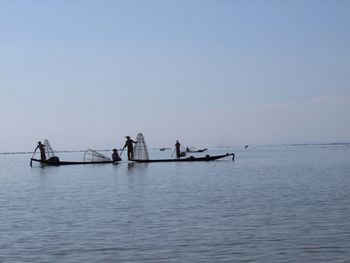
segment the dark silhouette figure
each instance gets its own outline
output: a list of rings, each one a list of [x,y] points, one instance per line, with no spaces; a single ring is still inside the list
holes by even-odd
[[[121,159],[118,153],[117,149],[113,149],[112,158],[113,162],[117,162],[121,160]]]
[[[180,148],[181,145],[177,139],[175,146],[176,154],[176,158],[180,158],[181,155]]]
[[[131,139],[130,136],[126,136],[126,140],[127,139],[123,148],[123,151],[127,146],[127,150],[128,160],[133,160],[133,144],[138,142],[136,140],[136,142]]]
[[[34,151],[33,156],[39,147],[41,158],[41,160],[46,160],[45,149],[45,145],[40,142],[42,141],[39,141],[37,146]]]

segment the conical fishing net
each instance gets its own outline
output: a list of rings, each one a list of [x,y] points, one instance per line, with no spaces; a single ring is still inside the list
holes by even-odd
[[[46,139],[45,139],[43,144],[45,145],[45,150],[46,158],[49,159],[50,159],[50,158],[55,156],[54,152],[51,146],[49,141]]]
[[[137,160],[149,160],[149,155],[147,146],[144,138],[142,134],[143,133],[139,133],[136,138],[137,143],[134,146],[134,159]]]
[[[94,150],[90,149],[89,149],[84,152],[84,162],[95,162],[106,161],[110,161],[112,160],[108,157]]]

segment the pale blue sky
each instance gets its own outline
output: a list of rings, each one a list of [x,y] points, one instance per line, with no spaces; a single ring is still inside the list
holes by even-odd
[[[310,142],[350,141],[350,29],[350,1],[295,0],[289,1],[186,1],[77,1],[12,1],[0,0],[0,116],[1,126],[0,151],[32,150],[38,140],[48,138],[56,149],[110,148],[122,146],[125,134],[134,137],[142,131],[150,147],[172,146],[178,138],[183,144],[202,147],[245,144],[268,144]]]

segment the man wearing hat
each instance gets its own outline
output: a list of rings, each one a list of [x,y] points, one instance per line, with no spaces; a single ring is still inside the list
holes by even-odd
[[[126,146],[127,148],[127,150],[128,160],[132,160],[133,158],[133,143],[138,143],[133,140],[132,140],[130,136],[126,136],[126,140],[127,139],[124,146],[122,150],[123,151]]]
[[[114,162],[116,163],[122,159],[119,157],[118,150],[117,149],[113,149],[112,158],[113,162]]]

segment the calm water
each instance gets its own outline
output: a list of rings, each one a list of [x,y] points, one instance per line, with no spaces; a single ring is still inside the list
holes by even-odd
[[[130,166],[126,163],[115,165],[75,166],[51,167],[29,166],[30,155],[0,155],[0,262],[200,262],[350,262],[350,146],[317,146],[299,147],[277,146],[264,147],[260,146],[246,149],[212,149],[209,153],[237,152],[236,162],[232,162],[230,158],[213,162],[194,163],[136,164]],[[60,154],[61,160],[82,160],[82,153]],[[150,151],[152,157],[168,157],[172,152]]]

